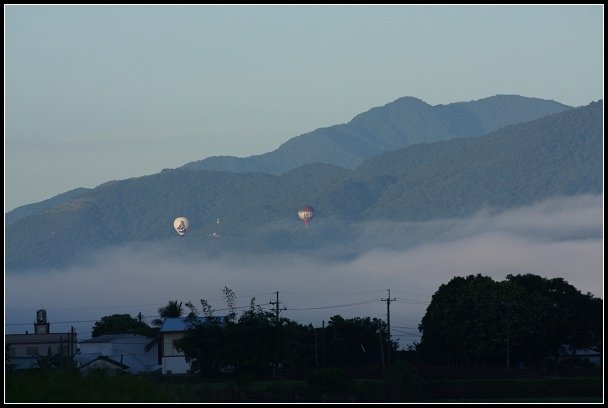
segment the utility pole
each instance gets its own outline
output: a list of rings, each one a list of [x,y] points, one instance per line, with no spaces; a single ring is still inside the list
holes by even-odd
[[[323,319],[322,324],[322,367],[325,367],[325,322]]]
[[[279,352],[280,348],[280,323],[279,314],[280,310],[279,307],[280,303],[279,298],[279,291],[276,291],[276,302],[269,301],[270,305],[275,305],[276,321],[276,343],[277,341],[276,348],[276,369],[275,376],[278,378],[280,360],[280,356]],[[287,310],[284,307],[283,310]]]
[[[384,347],[381,330],[380,329],[380,325],[378,325],[378,331],[380,343],[381,361],[383,372],[385,367],[384,351]]]
[[[315,354],[315,368],[318,368],[318,358],[317,341],[316,328],[313,327],[314,342]]]
[[[389,367],[391,363],[391,351],[392,347],[391,340],[391,336],[390,315],[390,305],[391,301],[396,301],[396,297],[391,299],[390,294],[390,289],[387,289],[388,293],[388,298],[386,299],[381,299],[381,301],[386,301],[387,305],[387,322],[388,350],[388,354],[387,363]]]
[[[73,326],[71,326],[70,335],[70,341],[69,345],[70,355],[70,363],[73,363],[73,359],[74,355],[76,352],[75,348],[76,342],[76,336],[75,331]]]
[[[64,358],[63,341],[63,336],[60,336],[60,365],[62,369],[64,366]]]
[[[512,304],[513,303],[509,302],[505,304],[506,308],[506,330],[507,334],[506,345],[507,349],[506,350],[506,369],[507,373],[509,372],[510,368],[510,309]]]

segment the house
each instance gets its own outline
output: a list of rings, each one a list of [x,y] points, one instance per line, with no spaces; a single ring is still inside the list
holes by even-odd
[[[73,329],[69,332],[51,333],[45,309],[37,310],[37,319],[34,325],[34,333],[16,334],[5,334],[5,345],[7,364],[17,370],[24,369],[38,368],[40,359],[47,357],[53,357],[52,365],[61,365],[69,363],[77,351],[77,334]]]
[[[103,371],[111,375],[115,375],[121,373],[127,373],[130,367],[105,356],[101,355],[94,359],[84,364],[79,367],[79,371],[84,375],[86,375],[96,371]]]
[[[183,352],[176,350],[176,341],[182,338],[191,323],[187,318],[177,317],[179,318],[165,318],[160,330],[161,342],[161,352],[162,374],[184,374],[188,373],[190,369],[190,365],[186,360]],[[204,323],[209,320],[206,318],[198,318],[196,322]],[[224,325],[225,318],[216,318],[221,325]]]
[[[577,360],[584,361],[593,366],[600,367],[602,366],[602,356],[600,351],[588,348],[579,349],[575,349],[569,346],[564,345],[561,352],[560,356],[560,360],[568,359],[573,360]]]
[[[75,355],[75,358],[81,368],[100,357],[105,357],[102,361],[97,363],[97,365],[104,364],[108,365],[108,359],[125,366],[124,371],[133,374],[154,372],[160,369],[158,362],[158,347],[153,338],[135,334],[110,334],[99,336],[79,342],[79,353]],[[145,347],[153,341],[150,350],[146,351]]]

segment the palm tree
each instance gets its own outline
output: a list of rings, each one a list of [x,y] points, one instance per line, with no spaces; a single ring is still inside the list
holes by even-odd
[[[164,306],[159,308],[158,311],[160,318],[152,321],[155,326],[161,326],[165,318],[182,317],[184,311],[182,306],[183,302],[175,300],[171,300]]]

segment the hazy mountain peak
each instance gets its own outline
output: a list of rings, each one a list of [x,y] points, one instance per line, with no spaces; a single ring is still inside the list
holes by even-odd
[[[446,105],[433,106],[413,96],[404,96],[382,106],[376,107],[357,115],[348,123],[322,128],[291,138],[272,151],[264,154],[240,158],[216,156],[185,164],[186,168],[246,172],[256,171],[274,174],[279,174],[307,163],[321,162],[349,168],[354,168],[363,161],[377,154],[401,148],[418,143],[426,143],[458,137],[475,136],[486,133],[507,125],[524,122],[572,108],[554,101],[513,95],[498,95],[468,102],[458,102]]]
[[[418,98],[411,96],[405,96],[397,99],[383,106],[395,105],[404,106],[417,106],[421,105],[428,106],[430,107],[431,105],[424,101]]]

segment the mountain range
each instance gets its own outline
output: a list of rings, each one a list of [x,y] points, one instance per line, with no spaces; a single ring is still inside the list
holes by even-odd
[[[243,158],[227,156],[215,156],[185,164],[181,168],[239,172],[262,172],[272,174],[281,174],[307,163],[327,163],[351,169],[364,160],[382,152],[394,150],[418,143],[425,143],[459,137],[481,135],[510,124],[523,122],[573,108],[555,101],[512,95],[497,95],[473,101],[432,106],[414,97],[403,97],[380,107],[376,107],[358,115],[348,123],[320,129],[292,138],[275,150],[265,154]],[[6,223],[9,224],[19,219],[51,209],[62,203],[86,193],[90,189],[78,188],[41,202],[22,206],[6,214]]]
[[[271,167],[245,172],[239,163],[252,158],[228,160],[240,168],[229,171],[197,169],[194,163],[148,176],[108,182],[93,189],[78,189],[42,203],[16,209],[6,215],[5,267],[8,272],[34,268],[66,265],[90,251],[131,242],[164,242],[183,251],[196,250],[212,254],[221,250],[262,251],[302,249],[309,251],[335,243],[347,244],[356,223],[367,221],[418,221],[467,216],[485,208],[507,209],[558,196],[603,192],[603,100],[575,109],[554,102],[515,96],[497,96],[478,101],[432,107],[414,98],[404,98],[357,116],[350,123],[319,130],[294,138],[266,156]],[[318,153],[326,162],[303,163],[299,166],[285,167],[291,151],[302,145],[319,147]],[[312,205],[316,211],[310,228],[302,228],[295,213],[304,204]],[[176,216],[188,216],[191,230],[183,239],[177,239],[171,225]],[[323,155],[329,145],[344,153],[349,145],[347,135],[352,136],[351,154]],[[374,144],[376,154],[364,160],[371,150],[361,148],[365,143]],[[197,164],[210,163],[214,160],[203,160]],[[401,143],[407,146],[390,150]],[[218,232],[220,239],[211,238]]]
[[[305,164],[318,162],[336,165],[347,168],[354,168],[364,160],[386,151],[395,150],[419,143],[426,143],[460,137],[482,135],[510,124],[519,123],[566,110],[571,107],[552,101],[515,95],[498,95],[473,101],[432,106],[415,97],[403,97],[383,106],[374,108],[356,116],[348,123],[318,129],[290,139],[272,152],[241,158],[226,156],[216,156],[185,164],[184,168],[240,172],[263,172],[273,174],[280,174]]]

